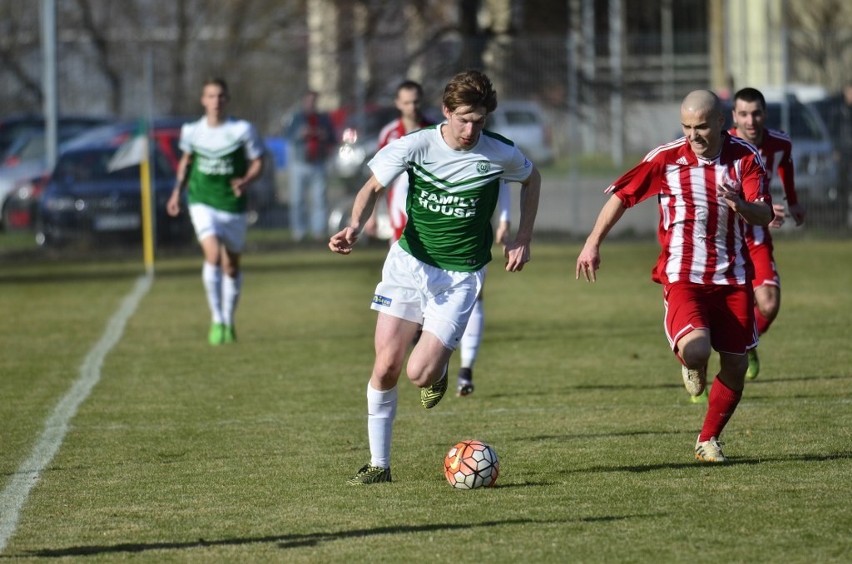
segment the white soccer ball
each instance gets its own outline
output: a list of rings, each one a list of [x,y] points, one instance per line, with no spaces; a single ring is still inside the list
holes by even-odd
[[[444,460],[444,474],[450,485],[458,489],[474,489],[482,487],[490,487],[494,485],[499,474],[499,462],[496,452],[484,442],[476,440],[465,440],[454,445],[448,452]]]

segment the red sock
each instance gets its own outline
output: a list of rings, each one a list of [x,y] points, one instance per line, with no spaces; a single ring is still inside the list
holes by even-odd
[[[735,410],[742,396],[742,390],[738,391],[734,391],[728,387],[719,379],[717,374],[710,390],[708,404],[708,408],[700,435],[699,436],[699,441],[706,441],[713,437],[719,438],[722,431]]]
[[[772,322],[762,315],[757,307],[754,307],[754,313],[755,319],[758,332],[758,335],[762,335],[767,332]]]

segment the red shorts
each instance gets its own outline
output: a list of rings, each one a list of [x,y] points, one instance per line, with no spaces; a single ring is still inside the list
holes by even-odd
[[[749,253],[754,266],[754,278],[751,287],[756,288],[765,285],[770,285],[780,287],[780,278],[777,271],[773,256],[773,250],[771,244],[762,244],[758,245],[749,245]]]
[[[677,282],[664,287],[665,318],[664,325],[669,344],[673,351],[677,353],[677,345],[678,340],[695,329],[702,328],[709,330],[712,347],[719,352],[734,354],[743,354],[757,345],[758,338],[753,309],[753,290],[751,286],[702,285],[685,282]]]

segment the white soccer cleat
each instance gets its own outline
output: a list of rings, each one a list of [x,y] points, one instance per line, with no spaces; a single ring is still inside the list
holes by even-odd
[[[682,375],[685,388],[690,395],[694,397],[699,396],[704,392],[706,384],[706,366],[699,369],[692,369],[682,366]]]
[[[700,440],[696,440],[695,453],[695,458],[700,461],[711,463],[724,463],[728,461],[721,449],[721,444],[716,437],[711,437],[709,440],[701,442]]]

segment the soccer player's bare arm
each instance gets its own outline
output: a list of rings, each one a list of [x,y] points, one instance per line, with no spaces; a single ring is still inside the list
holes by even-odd
[[[506,271],[513,272],[522,270],[525,263],[530,260],[530,245],[540,196],[541,176],[534,166],[529,176],[522,184],[520,199],[520,215],[518,227],[514,242],[506,246],[505,254],[506,260]]]
[[[805,219],[806,210],[804,205],[799,202],[795,187],[795,169],[791,155],[792,151],[792,146],[788,144],[782,158],[778,168],[778,173],[781,180],[789,211],[795,222],[796,226],[801,226]]]
[[[375,177],[371,176],[357,193],[353,205],[350,225],[333,235],[329,242],[329,249],[340,254],[349,254],[357,240],[364,226],[374,209],[376,202],[385,188]]]
[[[180,212],[180,194],[187,182],[188,178],[188,172],[192,157],[192,154],[187,152],[182,155],[177,167],[176,176],[176,182],[171,195],[166,206],[167,213],[172,216],[177,216]]]
[[[575,277],[579,280],[582,273],[587,282],[596,282],[596,272],[599,268],[600,264],[599,248],[609,231],[620,219],[626,210],[620,198],[616,195],[612,195],[604,205],[589,236],[588,237],[576,263]]]
[[[244,176],[235,178],[231,180],[231,185],[235,195],[239,197],[244,193],[251,182],[260,176],[263,166],[263,161],[260,157],[250,161],[249,166]]]

